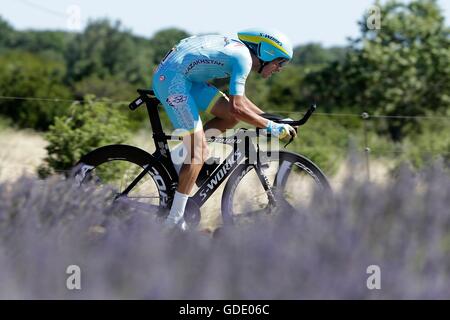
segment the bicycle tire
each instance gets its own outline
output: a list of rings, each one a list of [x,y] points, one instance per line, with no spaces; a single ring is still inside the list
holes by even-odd
[[[142,172],[146,168],[150,167],[145,177],[151,177],[155,185],[155,200],[156,204],[151,206],[156,208],[159,214],[164,213],[168,210],[160,210],[170,208],[173,197],[173,191],[175,187],[173,180],[168,172],[161,162],[152,155],[141,149],[132,146],[118,144],[120,145],[110,145],[101,147],[90,152],[82,157],[72,170],[71,175],[79,184],[94,180],[97,183],[104,183],[98,180],[96,174],[92,173],[102,166],[117,161],[120,165],[125,164],[125,166],[132,165]],[[133,197],[127,195],[128,204],[139,206],[143,209],[147,207],[150,208],[149,204],[141,200],[145,198],[140,196],[140,200],[134,200],[139,197],[134,195]]]
[[[284,197],[284,193],[294,168],[312,180],[307,182],[316,188],[317,187],[324,193],[331,193],[331,188],[327,178],[320,168],[309,159],[299,154],[285,151],[274,151],[269,156],[267,152],[262,152],[262,163],[271,162],[279,167],[275,168],[274,179],[270,182],[276,185],[279,193]],[[239,187],[248,182],[244,180],[249,173],[255,172],[254,176],[256,177],[256,173],[253,165],[247,164],[240,164],[236,170],[232,173],[225,186],[222,197],[221,206],[222,216],[224,225],[234,224],[237,216],[240,216],[236,211],[236,202],[244,200],[252,201],[256,201],[257,195],[256,186],[251,185],[246,188],[242,187],[239,191],[248,190],[249,196],[242,196],[240,200],[236,200],[236,193]],[[263,193],[262,198],[267,198],[267,207],[261,207],[261,211],[266,211],[268,204],[268,196],[262,188],[262,184],[258,182]],[[259,210],[252,211],[250,208],[246,213],[248,216],[249,212],[255,213]],[[294,183],[301,183],[294,180]],[[296,193],[294,197],[299,197]],[[268,161],[263,159],[269,159]],[[245,206],[245,204],[240,205]]]

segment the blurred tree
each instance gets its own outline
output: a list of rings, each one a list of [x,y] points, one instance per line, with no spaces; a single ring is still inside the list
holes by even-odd
[[[298,98],[301,94],[301,90],[304,78],[304,74],[301,66],[293,65],[289,65],[281,72],[276,74],[271,78],[269,79],[267,84],[269,89],[268,91],[267,100],[270,109],[275,110],[279,109],[284,110],[294,110],[305,106],[298,105]]]
[[[71,99],[72,97],[69,91],[65,86],[61,84],[65,73],[65,67],[61,62],[54,61],[29,53],[17,51],[10,51],[0,57],[0,95],[14,97],[53,98]],[[0,99],[0,113],[10,117],[17,126],[44,130],[52,123],[55,116],[62,115],[66,111],[67,102],[61,102],[33,100]]]
[[[141,128],[144,122],[147,123],[148,119],[147,113],[142,111],[146,108],[141,108],[133,112],[129,112],[128,105],[137,95],[136,86],[124,80],[111,76],[101,79],[94,75],[93,76],[87,77],[76,83],[74,87],[75,98],[81,100],[88,95],[94,95],[98,98],[106,98],[117,103],[122,107],[121,112],[127,117],[131,124],[130,128],[136,130]]]
[[[335,47],[325,48],[319,43],[310,43],[308,44],[299,46],[294,49],[294,53],[292,61],[293,64],[304,65],[325,65],[331,62],[336,61],[341,61],[345,58],[346,47]]]
[[[267,80],[263,79],[260,75],[251,73],[246,83],[246,94],[251,100],[254,103],[258,106],[264,111],[270,108],[268,97],[269,99],[270,89]]]
[[[74,93],[76,99],[83,99],[84,96],[88,94],[92,94],[99,98],[108,98],[115,101],[131,101],[131,99],[135,98],[136,88],[135,86],[124,80],[111,76],[107,76],[101,80],[97,75],[93,75],[84,78],[78,82],[74,84]]]
[[[17,49],[35,54],[38,53],[42,56],[47,57],[52,60],[57,60],[65,63],[64,57],[70,42],[73,41],[74,35],[70,33],[61,31],[35,31],[31,30],[21,31],[16,31],[4,20],[0,16],[0,49],[16,50]]]
[[[450,29],[445,26],[442,12],[435,0],[417,0],[407,4],[394,1],[390,1],[383,5],[377,4],[381,9],[381,29],[370,30],[366,23],[368,16],[364,16],[360,22],[361,36],[352,41],[351,49],[342,63],[334,63],[323,70],[309,75],[307,82],[314,83],[323,100],[336,107],[359,106],[359,110],[390,115],[423,115],[430,111],[441,112],[447,110],[450,106]],[[399,140],[409,133],[419,130],[418,123],[413,120],[398,119],[387,122],[386,127],[393,140]]]
[[[12,44],[15,33],[15,32],[11,25],[5,20],[0,16],[0,50],[4,49],[5,48],[9,48]]]
[[[344,46],[334,46],[327,49],[330,53],[330,56],[333,58],[329,61],[331,62],[335,61],[340,62],[344,61],[346,54],[348,50],[348,47]]]
[[[67,32],[59,31],[23,31],[21,32],[17,32],[13,42],[11,48],[24,50],[33,53],[38,53],[42,56],[47,56],[51,59],[57,59],[60,61],[65,63],[64,58],[70,44],[76,35]]]
[[[150,76],[152,51],[148,43],[145,47],[142,41],[138,38],[131,35],[130,31],[122,30],[120,22],[116,22],[112,24],[107,20],[100,20],[91,23],[87,26],[83,33],[76,36],[75,40],[71,44],[66,56],[68,67],[68,79],[73,82],[79,81],[86,77],[94,76],[103,79],[113,76],[119,79],[125,80],[133,84],[143,86],[149,82]]]

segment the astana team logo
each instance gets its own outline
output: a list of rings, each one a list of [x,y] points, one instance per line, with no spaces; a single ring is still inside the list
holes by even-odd
[[[184,104],[187,100],[187,96],[185,95],[181,95],[181,94],[179,95],[172,95],[167,98],[166,101],[170,106],[175,107],[181,105],[179,104]]]

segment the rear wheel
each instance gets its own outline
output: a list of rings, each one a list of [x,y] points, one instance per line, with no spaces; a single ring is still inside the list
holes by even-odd
[[[272,206],[253,165],[240,164],[230,177],[225,187],[222,199],[222,217],[225,224],[247,223],[257,219],[270,217],[269,213],[275,213],[279,209],[292,212],[303,206],[308,206],[311,202],[315,192],[330,193],[331,189],[327,178],[313,162],[302,156],[294,153],[279,151],[280,152],[261,153],[261,164],[263,173],[267,176],[270,185],[273,189],[277,203],[277,209]]]
[[[107,187],[111,192],[111,199],[115,201],[121,201],[140,210],[142,212],[155,212],[161,215],[166,214],[171,202],[172,196],[172,180],[166,170],[153,156],[142,150],[131,146],[121,145],[112,145],[97,149],[84,156],[72,171],[72,176],[79,184],[94,183],[97,185]],[[123,193],[134,181],[137,183],[127,192]],[[135,181],[139,175],[143,175],[139,181]],[[147,173],[143,171],[147,169]]]

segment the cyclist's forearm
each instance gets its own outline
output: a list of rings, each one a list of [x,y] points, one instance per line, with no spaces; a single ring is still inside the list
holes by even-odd
[[[247,101],[249,100],[240,96],[238,96],[230,99],[232,114],[239,120],[260,128],[264,128],[267,126],[268,120],[260,116]]]
[[[254,112],[250,110],[247,111],[249,112],[241,113],[238,117],[239,120],[259,128],[266,128],[268,123],[268,119],[263,118]]]

